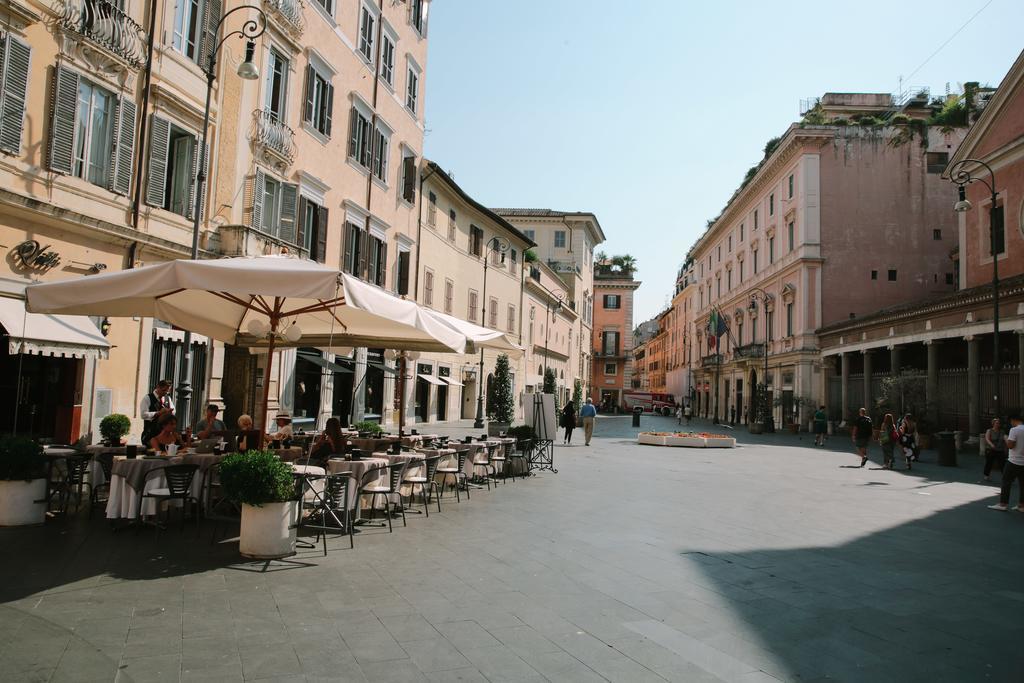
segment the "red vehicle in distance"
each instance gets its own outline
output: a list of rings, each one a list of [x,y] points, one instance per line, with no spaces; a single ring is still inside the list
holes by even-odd
[[[628,413],[633,411],[634,407],[639,406],[646,412],[651,412],[667,416],[673,415],[677,407],[674,396],[670,394],[643,392],[623,392],[623,403],[624,411]]]

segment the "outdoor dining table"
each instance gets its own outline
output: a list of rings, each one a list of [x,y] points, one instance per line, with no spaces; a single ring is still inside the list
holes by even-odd
[[[149,471],[170,465],[185,464],[195,464],[200,468],[192,480],[190,494],[198,500],[201,498],[203,484],[206,473],[213,464],[220,462],[224,456],[210,453],[202,454],[184,452],[173,457],[161,456],[129,459],[124,456],[115,455],[111,471],[111,478],[105,516],[109,519],[135,519],[139,516],[155,515],[157,502],[153,499],[147,499],[143,502],[142,496],[145,492],[159,488],[166,488],[167,484],[166,479],[162,474],[146,479]]]
[[[365,453],[373,453],[379,451],[384,451],[391,447],[391,445],[399,440],[399,436],[391,437],[367,438],[349,438],[347,443],[351,444],[352,448],[357,449]]]
[[[339,458],[333,458],[327,461],[327,469],[330,474],[348,472],[353,475],[353,483],[349,489],[348,507],[355,510],[355,520],[361,519],[360,511],[364,504],[369,506],[370,495],[363,496],[362,504],[358,505],[356,503],[358,492],[362,484],[364,475],[371,470],[380,470],[378,481],[384,480],[387,476],[387,467],[391,462],[382,454],[375,454],[374,457],[365,458],[358,460],[346,460]]]

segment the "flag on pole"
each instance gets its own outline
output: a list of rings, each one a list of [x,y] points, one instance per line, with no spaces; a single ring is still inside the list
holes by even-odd
[[[710,313],[707,327],[708,343],[709,351],[717,348],[718,324],[717,320],[718,316],[716,309],[712,309],[711,313]]]

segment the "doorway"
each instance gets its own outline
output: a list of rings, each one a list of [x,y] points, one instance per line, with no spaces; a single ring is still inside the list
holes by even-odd
[[[427,422],[429,419],[429,396],[430,384],[421,377],[417,377],[416,381],[415,404],[415,414],[417,422]]]
[[[461,419],[473,419],[475,416],[475,401],[477,392],[476,385],[476,381],[475,377],[464,381],[462,406],[461,415]]]
[[[0,361],[0,431],[7,433],[15,432],[35,438],[46,438],[69,444],[77,438],[81,416],[81,401],[76,395],[76,384],[80,360],[75,358],[48,357],[25,354],[9,354],[9,344],[4,336]],[[18,405],[17,425],[14,424],[15,400]]]

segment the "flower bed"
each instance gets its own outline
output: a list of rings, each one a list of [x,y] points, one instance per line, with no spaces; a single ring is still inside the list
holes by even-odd
[[[735,448],[735,439],[727,435],[702,432],[640,432],[638,436],[638,443],[649,445],[669,446],[699,448]]]

